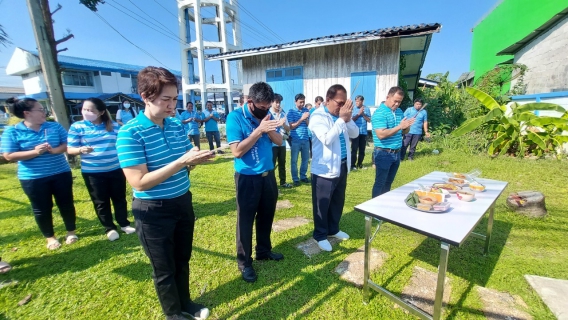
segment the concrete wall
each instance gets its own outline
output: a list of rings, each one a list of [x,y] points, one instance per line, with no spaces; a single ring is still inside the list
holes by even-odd
[[[524,78],[524,83],[527,85],[526,90],[526,94],[532,94],[556,91],[568,91],[568,17],[559,22],[546,32],[528,44],[515,54],[514,62],[527,65],[528,71]],[[516,81],[512,83],[513,87]]]
[[[22,77],[23,87],[24,85],[24,90],[26,95],[39,93],[47,91],[46,85],[41,70],[40,70],[30,73],[26,77]]]
[[[246,94],[252,84],[259,81],[266,81],[266,70],[299,66],[303,67],[303,77],[304,93],[307,102],[313,102],[316,96],[324,96],[330,86],[337,84],[343,85],[350,94],[351,90],[351,73],[356,72],[377,71],[377,83],[375,101],[379,102],[384,100],[390,87],[398,85],[399,57],[399,51],[400,41],[397,37],[379,40],[336,45],[273,53],[243,58],[243,89]]]
[[[121,77],[121,74],[117,72],[112,72],[110,76],[105,76],[103,75],[93,76],[93,72],[89,71],[93,79],[93,86],[79,86],[63,85],[63,90],[66,92],[95,93],[112,93],[121,92],[127,94],[132,93],[132,79],[130,78]],[[44,78],[41,70],[29,73],[26,77],[22,77],[23,84],[26,95],[35,94],[42,92],[46,92],[47,90]]]

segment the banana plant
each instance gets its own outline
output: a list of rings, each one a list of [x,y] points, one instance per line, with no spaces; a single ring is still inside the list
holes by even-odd
[[[562,134],[568,131],[568,112],[559,105],[548,103],[530,103],[521,105],[516,103],[511,104],[509,113],[506,105],[500,105],[489,95],[475,88],[466,88],[467,92],[481,102],[487,111],[485,115],[469,119],[453,132],[454,137],[479,129],[488,134],[491,141],[487,150],[489,155],[500,155],[509,154],[519,156],[533,155],[540,156],[546,153],[554,152],[564,144],[568,142],[568,136]],[[537,116],[533,111],[555,111],[561,113],[560,117]]]

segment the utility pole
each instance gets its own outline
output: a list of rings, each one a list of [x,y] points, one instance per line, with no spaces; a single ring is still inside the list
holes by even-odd
[[[26,0],[37,45],[42,72],[46,83],[48,96],[56,121],[68,130],[70,125],[70,120],[67,111],[59,72],[56,57],[56,49],[52,48],[49,39],[40,2],[40,0]],[[43,3],[48,5],[48,0]],[[45,8],[48,13],[50,8]],[[51,19],[51,13],[48,18]]]

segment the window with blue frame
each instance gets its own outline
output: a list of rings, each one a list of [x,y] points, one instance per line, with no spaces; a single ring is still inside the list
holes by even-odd
[[[270,69],[266,71],[266,76],[267,82],[276,81],[281,81],[299,79],[303,79],[303,67],[297,66],[299,67],[295,67],[276,69]]]

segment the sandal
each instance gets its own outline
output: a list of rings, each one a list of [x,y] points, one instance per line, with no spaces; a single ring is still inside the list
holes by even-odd
[[[2,274],[6,273],[10,271],[12,267],[7,263],[2,261],[0,261],[0,274]]]
[[[66,238],[65,243],[69,245],[74,243],[78,241],[78,237],[75,235],[70,235],[66,236]]]
[[[61,246],[60,242],[56,239],[55,240],[48,242],[46,246],[49,250],[55,250],[61,247]]]

